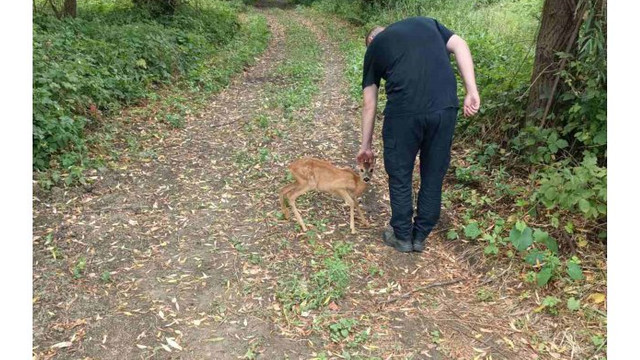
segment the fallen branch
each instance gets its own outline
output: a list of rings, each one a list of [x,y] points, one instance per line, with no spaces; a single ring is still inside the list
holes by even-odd
[[[411,291],[404,294],[398,297],[390,299],[383,301],[379,301],[378,304],[388,304],[396,301],[402,299],[410,297],[414,293],[426,290],[431,288],[452,285],[464,281],[464,279],[455,279],[453,280],[440,282],[436,282],[420,287],[416,288]]]

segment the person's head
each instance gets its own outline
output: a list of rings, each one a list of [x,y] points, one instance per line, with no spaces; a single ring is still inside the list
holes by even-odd
[[[378,34],[382,32],[385,28],[386,27],[379,26],[375,26],[369,31],[365,38],[365,45],[368,46]]]

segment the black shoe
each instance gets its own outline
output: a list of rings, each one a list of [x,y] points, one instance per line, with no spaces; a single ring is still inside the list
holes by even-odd
[[[413,251],[413,247],[410,241],[402,241],[396,238],[392,227],[387,227],[383,233],[383,240],[385,245],[392,247],[401,252],[409,252]]]
[[[426,242],[426,238],[421,240],[414,239],[412,240],[413,250],[413,251],[420,252],[424,251]]]

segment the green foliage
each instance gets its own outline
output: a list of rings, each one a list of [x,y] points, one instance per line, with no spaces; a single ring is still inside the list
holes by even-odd
[[[479,301],[485,302],[489,302],[495,300],[495,298],[496,294],[490,289],[485,287],[481,287],[483,288],[478,289],[477,294],[476,294]]]
[[[337,322],[329,325],[330,333],[330,337],[333,342],[340,342],[348,337],[352,333],[353,329],[358,323],[355,319],[345,318],[347,319],[341,319]]]
[[[290,3],[302,5],[309,5],[313,4],[313,3],[318,0],[289,0]]]
[[[559,164],[549,167],[547,171],[538,174],[539,186],[533,194],[532,201],[539,201],[549,209],[560,209],[576,213],[582,213],[586,218],[595,219],[605,218],[607,210],[607,172],[606,168],[598,166],[596,157],[587,151],[580,165],[571,167],[563,167]]]
[[[567,308],[572,311],[576,311],[580,309],[580,300],[577,300],[573,297],[572,297],[567,300]]]
[[[474,221],[465,226],[464,232],[465,236],[466,237],[470,239],[475,239],[481,235],[481,231],[478,226],[478,223]]]
[[[108,271],[104,271],[101,275],[100,277],[103,282],[107,283],[112,281],[111,277],[111,273]]]
[[[172,14],[179,8],[184,7],[184,3],[187,1],[173,0],[132,0],[133,4],[139,7],[148,11],[155,16],[168,15]]]
[[[453,188],[446,191],[444,198],[448,202],[458,201],[468,205],[465,212],[461,217],[468,223],[460,229],[450,229],[447,234],[448,238],[455,239],[461,229],[466,238],[487,242],[484,248],[484,254],[498,256],[502,248],[512,246],[516,251],[518,255],[530,269],[525,277],[526,281],[542,287],[555,279],[580,279],[579,260],[562,260],[558,243],[555,237],[548,232],[536,227],[530,227],[523,221],[517,221],[510,227],[506,226],[506,221],[492,211],[487,209],[494,201],[487,195],[481,195],[474,189],[470,190],[463,185],[456,184]],[[535,210],[536,198],[531,202],[524,200],[531,190],[509,186],[501,184],[502,174],[502,168],[494,169],[489,176],[495,184],[495,190],[500,189],[496,196],[506,196],[521,197],[515,201],[517,208],[521,208],[521,217],[537,216]],[[477,156],[489,155],[483,161],[490,165],[490,156],[497,156],[500,152],[496,148],[494,153],[487,153],[477,150],[476,155],[467,157],[467,163],[473,164],[477,163]],[[563,230],[568,234],[573,233],[574,227],[572,221],[567,221]],[[551,220],[558,222],[559,215],[551,213]],[[508,249],[503,253],[509,257],[514,256],[512,251]],[[487,145],[487,149],[493,148]],[[559,223],[554,227],[558,228]]]
[[[598,335],[593,335],[591,338],[591,340],[594,346],[600,347],[604,345],[606,342],[606,338],[602,336]]]
[[[559,249],[558,246],[557,241],[546,232],[539,229],[535,229],[533,233],[534,240],[535,242],[543,245],[554,254],[557,254]]]
[[[543,300],[541,306],[544,309],[549,313],[553,315],[557,315],[558,313],[557,305],[559,304],[561,300],[556,297],[552,296],[546,296]]]
[[[329,299],[334,299],[341,298],[344,294],[350,280],[349,267],[342,259],[336,257],[332,258],[329,258],[324,261],[325,268],[315,273],[312,277],[313,282],[318,292],[324,296],[323,302],[327,303]]]
[[[301,278],[299,273],[293,273],[288,275],[278,282],[278,288],[276,292],[276,296],[286,309],[292,309],[294,305],[299,305],[299,311],[315,309],[328,304],[332,300],[341,298],[344,294],[350,282],[350,268],[343,258],[346,255],[351,252],[351,245],[346,243],[338,243],[330,256],[326,257],[320,262],[312,261],[315,272],[308,278]]]
[[[77,279],[81,278],[83,274],[86,267],[86,258],[83,256],[81,256],[76,263],[73,268],[72,271],[74,278]]]
[[[554,268],[553,270],[553,268],[549,266],[545,266],[537,273],[536,277],[537,285],[541,287],[547,284],[553,275]]]
[[[457,181],[464,184],[470,184],[479,183],[482,179],[482,175],[481,175],[483,171],[482,167],[478,164],[474,164],[466,167],[455,167],[455,176]]]
[[[539,286],[544,286],[551,280],[562,275],[559,271],[561,262],[558,256],[558,245],[556,239],[551,236],[546,232],[536,228],[532,229],[523,222],[519,220],[509,233],[509,241],[520,253],[525,263],[532,267],[535,271],[529,272],[526,276],[527,282],[534,282]],[[578,264],[579,262],[576,256],[567,262],[567,269],[570,277],[577,281],[582,274]]]
[[[556,160],[560,150],[565,149],[569,145],[567,141],[561,138],[556,129],[542,129],[536,126],[527,126],[520,131],[516,137],[511,140],[511,144],[514,149],[521,153],[528,162],[534,164],[549,164]]]
[[[374,264],[372,264],[371,266],[370,264],[368,271],[371,276],[382,276],[384,275],[384,271]]]
[[[435,344],[440,344],[438,343],[442,342],[442,335],[440,331],[436,329],[437,330],[432,330],[430,333],[431,337],[431,341]]]
[[[509,235],[509,239],[514,246],[518,251],[524,251],[533,244],[532,229],[528,227],[521,222],[518,222],[514,228],[511,231]]]
[[[366,11],[370,9],[364,4],[364,1],[331,0],[322,0],[314,2],[316,6],[323,11],[329,12],[337,14],[354,23],[362,26],[367,20],[370,14]]]
[[[578,264],[580,263],[576,256],[567,261],[567,273],[571,279],[576,280],[580,280],[584,279],[581,266]]]
[[[577,54],[560,53],[559,57],[568,59],[568,65],[560,74],[566,90],[559,95],[556,113],[560,121],[555,121],[563,126],[562,131],[563,135],[571,135],[584,146],[590,148],[598,158],[606,157],[607,129],[607,73],[606,40],[606,6],[604,13],[600,8],[596,8],[596,1],[589,0],[585,1],[588,8],[577,42]]]
[[[342,258],[351,253],[353,247],[352,243],[345,242],[341,241],[338,241],[333,245],[335,257]]]
[[[172,16],[155,16],[146,10],[116,3],[108,6],[87,6],[80,9],[78,18],[60,20],[46,14],[34,13],[33,26],[33,166],[37,169],[48,168],[53,160],[66,169],[73,165],[84,165],[87,149],[84,132],[86,127],[100,124],[103,114],[107,115],[126,105],[134,104],[149,95],[155,86],[171,83],[180,77],[197,81],[201,64],[211,57],[220,46],[230,41],[239,28],[237,17],[231,7],[220,1],[210,1],[198,10],[184,6]],[[177,119],[166,119],[171,122]]]
[[[351,348],[354,348],[361,344],[366,342],[370,337],[371,333],[371,328],[369,327],[355,335],[354,340],[349,342],[347,346]]]
[[[455,240],[459,238],[459,236],[457,232],[453,229],[450,229],[447,233],[447,239],[450,240]]]

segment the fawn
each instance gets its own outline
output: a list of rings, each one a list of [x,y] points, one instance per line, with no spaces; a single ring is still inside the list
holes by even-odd
[[[280,201],[282,212],[287,220],[290,215],[288,209],[285,205],[285,196],[288,201],[298,222],[305,232],[307,229],[301,216],[296,207],[295,201],[298,197],[311,190],[316,190],[331,193],[342,197],[350,208],[350,223],[351,233],[355,234],[354,217],[354,208],[357,209],[359,217],[366,226],[370,226],[356,201],[360,198],[372,176],[374,163],[359,163],[357,167],[358,173],[349,168],[339,168],[327,161],[313,158],[301,158],[288,166],[296,182],[286,185],[280,192]]]

